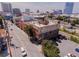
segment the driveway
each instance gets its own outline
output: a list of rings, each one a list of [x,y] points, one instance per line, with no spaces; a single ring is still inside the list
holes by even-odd
[[[62,40],[61,43],[58,43],[58,47],[60,50],[60,56],[63,57],[67,55],[69,53],[71,53],[77,56],[78,57],[79,57],[79,53],[75,51],[76,50],[74,49],[79,47],[79,44],[76,44],[75,42],[68,40]]]

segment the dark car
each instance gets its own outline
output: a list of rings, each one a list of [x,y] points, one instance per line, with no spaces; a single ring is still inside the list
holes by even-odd
[[[79,48],[76,48],[75,51],[79,52]]]
[[[9,29],[12,31],[13,31],[13,29]]]

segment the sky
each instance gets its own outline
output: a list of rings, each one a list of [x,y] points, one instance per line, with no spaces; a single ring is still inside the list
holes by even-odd
[[[29,9],[34,12],[37,12],[35,11],[39,9],[41,11],[51,11],[55,9],[59,9],[64,10],[65,6],[65,3],[67,2],[12,2],[11,5],[12,3],[12,8],[20,8],[23,13],[25,10],[25,9]],[[73,13],[79,13],[79,2],[75,2],[74,5]],[[1,5],[0,8],[1,10]]]
[[[30,9],[31,11],[35,11],[39,9],[40,11],[47,11],[48,10],[48,11],[52,11],[53,9],[63,9],[65,7],[61,5],[65,5],[64,3],[52,3],[52,2],[28,2],[28,3],[12,3],[13,7],[18,7],[18,5],[21,10],[24,11],[25,7],[26,9]],[[19,5],[20,5],[20,6]]]

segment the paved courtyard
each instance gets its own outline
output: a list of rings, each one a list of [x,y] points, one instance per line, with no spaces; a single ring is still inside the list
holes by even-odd
[[[79,44],[76,44],[75,42],[68,40],[62,40],[61,43],[58,43],[58,47],[60,50],[60,56],[63,57],[67,55],[69,53],[71,53],[77,56],[78,57],[79,57],[79,53],[75,51],[75,48],[79,48]]]

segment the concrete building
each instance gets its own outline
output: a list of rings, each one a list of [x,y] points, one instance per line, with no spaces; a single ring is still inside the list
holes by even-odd
[[[32,30],[35,37],[40,40],[42,39],[53,38],[58,36],[59,29],[59,25],[57,21],[53,21],[49,20],[50,21],[46,20],[41,20],[37,21],[34,21],[30,23],[32,25],[33,29]]]
[[[62,10],[53,10],[53,14],[62,14]]]
[[[32,15],[24,14],[22,16],[22,20],[24,20],[26,22],[34,20],[34,17]]]
[[[40,15],[41,16],[36,15],[38,16],[34,15],[35,16],[24,14],[23,14],[22,17],[18,17],[14,18],[15,22],[16,25],[20,28],[24,30],[24,28],[26,25],[27,24],[28,24],[34,21],[34,22],[39,20],[44,19],[44,16]]]
[[[22,20],[24,20],[26,22],[33,21],[37,20],[44,19],[44,17],[47,15],[42,14],[42,15],[39,13],[31,13],[29,14],[22,14]]]
[[[8,13],[12,13],[12,7],[10,3],[1,3],[2,11]]]
[[[13,15],[16,16],[21,16],[22,14],[21,15],[21,10],[18,8],[13,8]]]

